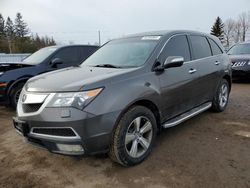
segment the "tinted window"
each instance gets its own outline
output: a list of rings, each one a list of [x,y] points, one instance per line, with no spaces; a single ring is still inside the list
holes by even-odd
[[[210,43],[213,55],[215,55],[222,54],[222,50],[220,48],[213,40],[209,38],[209,43]]]
[[[180,56],[184,57],[184,61],[189,61],[190,59],[190,54],[189,47],[187,39],[188,38],[184,35],[180,36],[176,36],[170,39],[166,45],[162,53],[161,60],[161,61],[165,61],[169,56]]]
[[[53,58],[59,58],[63,60],[63,63],[68,64],[72,64],[79,63],[80,61],[78,53],[77,47],[72,47],[68,48],[64,48],[60,50],[59,51]]]
[[[190,36],[190,38],[192,46],[193,51],[194,59],[198,59],[207,57],[212,55],[211,52],[211,50],[208,42],[206,38],[201,36]]]
[[[92,46],[89,47],[85,46],[87,47],[79,47],[81,63],[82,62],[85,60],[91,55],[99,48],[97,47],[93,47],[95,46],[91,47]]]

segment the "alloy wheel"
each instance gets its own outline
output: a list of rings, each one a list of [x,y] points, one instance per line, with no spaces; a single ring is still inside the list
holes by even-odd
[[[225,107],[226,103],[227,105],[228,97],[228,88],[226,84],[223,84],[221,87],[219,97],[219,103],[220,107],[223,107],[221,108]]]
[[[135,118],[130,124],[127,130],[125,138],[125,145],[128,155],[134,158],[138,158],[145,154],[148,149],[150,145],[152,140],[153,130],[152,124],[149,119],[143,116],[138,116],[140,117]]]

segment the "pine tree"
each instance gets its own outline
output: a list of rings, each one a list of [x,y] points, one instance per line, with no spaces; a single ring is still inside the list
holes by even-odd
[[[211,31],[211,35],[213,35],[217,37],[222,41],[223,41],[224,37],[223,32],[224,34],[223,29],[224,25],[220,17],[217,17],[215,22],[213,26],[212,27]]]
[[[8,17],[6,22],[5,29],[5,35],[9,37],[14,37],[14,26],[12,20]]]
[[[4,37],[5,33],[4,31],[5,29],[5,21],[1,13],[0,16],[0,37]]]
[[[29,29],[27,27],[27,23],[26,23],[23,21],[21,13],[17,13],[16,16],[14,28],[15,33],[16,37],[24,37],[29,33]]]
[[[5,21],[1,13],[0,16],[0,53],[7,52],[8,52],[8,46],[5,34]]]
[[[6,22],[5,29],[5,34],[7,38],[8,45],[9,51],[9,53],[12,53],[12,48],[13,44],[12,43],[14,39],[14,26],[12,20],[8,17]]]

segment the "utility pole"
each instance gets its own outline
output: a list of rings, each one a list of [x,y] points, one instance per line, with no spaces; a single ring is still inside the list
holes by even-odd
[[[98,33],[99,41],[99,46],[101,46],[101,33],[99,29]]]

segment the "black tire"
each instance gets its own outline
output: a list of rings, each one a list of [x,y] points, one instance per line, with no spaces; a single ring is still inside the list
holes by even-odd
[[[9,95],[10,101],[10,107],[14,109],[16,109],[18,100],[21,92],[24,85],[24,83],[20,83],[18,84],[13,88],[12,89],[10,93],[10,97]]]
[[[157,126],[155,117],[153,113],[147,108],[143,106],[132,106],[127,112],[123,114],[113,134],[110,147],[109,155],[112,160],[124,166],[132,166],[140,163],[147,158],[151,151],[155,141],[157,130]],[[131,153],[134,143],[137,143],[136,150],[138,153],[138,157],[131,157]],[[140,119],[139,127],[142,129],[137,129],[140,131],[130,132],[133,129],[131,128],[136,127],[136,119]],[[126,144],[128,134],[132,135],[133,134],[135,138]],[[127,150],[131,142],[131,148],[130,152]],[[147,144],[146,145],[141,141],[145,140]],[[151,127],[150,128],[145,129],[145,127]],[[138,133],[140,135],[134,135]]]
[[[230,89],[229,88],[229,84],[227,80],[223,79],[222,79],[218,87],[214,97],[213,99],[212,106],[212,111],[217,112],[221,112],[225,110],[227,106],[229,97],[229,93]],[[223,88],[224,87],[228,88],[226,89],[226,93],[224,93],[226,96],[225,95],[226,100],[224,100],[224,103],[221,103],[221,97],[219,96],[223,95]]]

